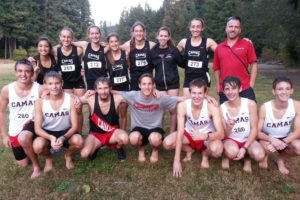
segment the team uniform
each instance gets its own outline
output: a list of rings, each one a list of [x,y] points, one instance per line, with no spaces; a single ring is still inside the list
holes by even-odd
[[[115,66],[111,66],[113,65],[109,62],[107,62],[107,67],[109,74],[112,87],[112,90],[121,91],[129,91],[130,89],[129,78],[128,73],[128,69],[129,67],[126,59],[126,55],[125,51],[121,51],[121,55],[120,59],[115,61]]]
[[[81,75],[81,68],[82,68],[80,59],[77,52],[77,48],[74,46],[72,46],[72,52],[67,56],[63,55],[61,48],[60,46],[57,50],[58,63],[57,63],[62,74],[62,78],[64,82],[63,87],[63,89],[84,89],[85,85],[83,79]]]
[[[186,121],[184,131],[184,136],[189,140],[190,144],[191,147],[197,151],[201,152],[207,148],[204,145],[205,140],[195,140],[191,137],[190,133],[195,132],[195,131],[200,134],[207,134],[211,132],[215,132],[215,127],[214,127],[212,119],[209,117],[208,112],[208,103],[206,99],[204,99],[201,111],[199,116],[198,119],[194,119],[193,115],[192,114],[192,101],[193,100],[189,99],[185,101],[186,105]]]
[[[232,131],[226,139],[230,139],[234,141],[238,146],[240,148],[244,146],[248,138],[249,137],[251,124],[250,123],[250,114],[248,106],[248,99],[246,98],[241,98],[241,104],[239,112],[237,116],[233,118],[235,119],[235,125],[233,126]],[[226,102],[222,104],[221,107],[225,121],[229,120],[228,119],[227,113],[229,115],[227,107]]]
[[[140,91],[131,91],[129,92],[121,92],[122,97],[124,98],[131,109],[131,132],[138,131],[142,134],[143,138],[143,145],[147,143],[149,135],[153,132],[157,132],[164,136],[164,131],[162,128],[162,122],[164,110],[173,109],[175,108],[179,97],[166,95],[161,95],[160,100],[154,97],[147,99],[142,98]]]
[[[208,86],[210,86],[211,80],[209,73],[208,63],[209,61],[209,56],[207,50],[206,43],[207,45],[207,38],[202,38],[201,44],[198,46],[192,46],[191,42],[191,38],[190,38],[186,40],[186,42],[183,56],[184,60],[185,71],[184,88],[188,88],[191,81],[197,78],[201,78],[206,82]]]
[[[249,64],[257,62],[257,59],[254,47],[251,43],[243,39],[239,38],[237,42],[231,47],[227,45],[227,40],[218,45],[215,50],[213,67],[214,71],[219,70],[220,72],[219,94],[221,99],[221,103],[227,100],[227,99],[223,92],[222,84],[224,79],[228,76],[235,76],[240,79],[242,86],[242,91],[239,96],[243,97],[248,98],[256,101],[255,95],[253,90],[250,86],[250,76],[248,70]]]
[[[113,95],[111,95],[110,104],[110,108],[107,114],[103,114],[100,108],[99,102],[98,99],[98,95],[95,95],[95,99],[94,112],[90,117],[90,130],[89,134],[93,135],[96,138],[100,141],[102,145],[106,145],[111,148],[114,149],[117,147],[117,143],[113,145],[109,144],[109,141],[115,131],[115,130],[119,128],[119,116],[116,110]]]
[[[145,44],[143,48],[142,49],[138,49],[134,48],[134,50],[129,52],[131,53],[129,55],[131,65],[130,68],[130,75],[131,79],[130,84],[130,89],[133,90],[140,90],[139,86],[138,85],[140,76],[145,73],[149,73],[152,74],[153,72],[153,68],[151,65],[150,46],[149,41],[145,41]]]
[[[180,53],[176,47],[170,47],[163,49],[159,48],[158,44],[151,49],[151,59],[153,66],[155,69],[155,78],[156,88],[161,91],[166,91],[172,89],[179,89],[179,77],[177,65],[181,67],[183,66],[183,61],[182,57]]]
[[[34,59],[37,61],[39,61],[39,65],[40,71],[37,77],[36,82],[42,85],[43,85],[44,77],[45,74],[50,71],[54,71],[58,72],[58,70],[54,56],[50,54],[50,59],[51,61],[50,68],[48,68],[42,65],[41,61],[40,60],[40,56],[38,55],[34,56]]]
[[[99,48],[99,50],[95,51],[92,49],[91,44],[92,43],[88,43],[87,47],[85,51],[83,59],[84,63],[85,76],[87,84],[87,89],[90,90],[94,90],[94,84],[96,79],[100,77],[108,77],[108,73],[106,68],[106,64],[104,52],[104,48],[102,47]]]
[[[42,108],[43,117],[42,128],[44,130],[49,134],[54,136],[58,138],[64,135],[71,127],[72,126],[71,121],[71,98],[70,94],[64,93],[64,99],[62,104],[58,110],[54,110],[52,107],[49,99],[43,99]],[[68,141],[66,139],[63,144],[64,147],[67,148],[69,147]]]
[[[9,111],[9,130],[8,132],[14,155],[17,160],[21,160],[27,157],[25,153],[18,140],[18,136],[20,132],[24,130],[32,132],[35,137],[33,119],[34,109],[34,105],[35,101],[39,98],[39,84],[34,81],[31,89],[29,93],[26,97],[19,97],[15,90],[15,86],[16,82],[8,84],[9,98],[9,105],[8,103]]]
[[[272,106],[272,101],[269,101],[265,103],[264,104],[266,112],[262,131],[268,135],[269,135],[275,138],[282,139],[286,138],[290,133],[293,122],[296,115],[293,99],[289,99],[288,101],[288,105],[287,109],[285,113],[280,120],[274,117]]]

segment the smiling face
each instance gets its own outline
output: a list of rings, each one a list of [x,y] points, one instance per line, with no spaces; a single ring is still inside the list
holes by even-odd
[[[145,40],[145,32],[144,28],[140,25],[135,26],[133,29],[133,33],[132,31],[133,36],[136,41],[140,41]]]
[[[193,105],[198,106],[202,105],[203,101],[205,98],[207,94],[207,91],[205,91],[205,87],[204,86],[202,87],[192,86],[190,89],[190,95],[192,102]]]
[[[73,35],[71,31],[64,29],[63,29],[60,34],[60,41],[62,45],[62,46],[69,47],[71,44],[73,39]]]
[[[275,99],[280,101],[281,102],[287,102],[290,97],[293,93],[293,89],[290,83],[283,81],[278,83],[277,82],[275,89],[272,89],[272,92],[275,97]]]
[[[227,34],[227,38],[231,40],[233,40],[239,37],[239,36],[241,32],[240,21],[238,20],[232,19],[227,22],[227,26],[226,26],[225,30]]]
[[[95,89],[98,95],[100,100],[103,101],[107,101],[109,99],[110,95],[111,88],[110,87],[108,83],[103,81],[104,82],[100,81],[96,86],[96,89]]]
[[[146,76],[147,77],[143,77],[140,81],[139,86],[141,90],[142,95],[147,98],[148,97],[152,96],[154,87],[154,83],[152,78],[151,80],[151,78]]]
[[[240,97],[239,94],[241,92],[241,88],[240,88],[236,85],[228,83],[224,85],[223,91],[228,100],[229,101],[233,101],[239,98]]]
[[[46,40],[40,40],[37,45],[37,49],[39,54],[43,56],[45,56],[49,54],[51,50],[51,48],[49,42]]]
[[[20,83],[24,83],[22,84],[30,83],[31,81],[31,79],[33,75],[33,68],[30,66],[26,64],[22,64],[24,63],[20,64],[19,64],[16,66],[15,73],[17,80]]]
[[[170,35],[168,31],[166,30],[161,30],[158,32],[157,39],[159,43],[160,47],[165,48],[168,46],[168,44],[167,46],[169,39],[170,41]]]
[[[118,51],[119,49],[119,38],[116,36],[111,36],[108,38],[108,42],[109,48],[113,51]]]
[[[202,22],[203,21],[197,20],[192,20],[190,25],[189,29],[191,33],[192,37],[197,37],[201,36],[202,31],[203,33],[204,28]]]
[[[95,27],[91,27],[88,32],[88,35],[90,42],[95,43],[99,43],[101,39],[101,33],[99,28]]]
[[[50,95],[52,95],[56,96],[62,94],[62,88],[63,82],[62,84],[62,79],[57,77],[47,77],[44,81],[45,88],[50,92]]]

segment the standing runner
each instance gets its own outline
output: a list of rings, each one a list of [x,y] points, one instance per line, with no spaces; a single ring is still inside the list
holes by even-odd
[[[128,72],[129,68],[128,61],[128,53],[120,49],[119,42],[119,37],[117,34],[113,33],[109,35],[108,34],[107,40],[109,48],[109,50],[106,54],[107,62],[107,67],[109,74],[112,86],[112,90],[117,91],[129,91],[130,88]],[[120,128],[124,130],[126,129],[127,119],[127,111],[128,105],[124,102],[120,104],[120,108],[121,123]]]
[[[108,73],[106,67],[105,55],[104,55],[107,50],[108,49],[101,45],[101,31],[99,27],[94,25],[92,25],[88,27],[87,32],[89,40],[89,42],[84,41],[74,42],[72,43],[76,46],[78,46],[82,48],[84,53],[83,57],[84,67],[85,77],[87,85],[87,90],[94,90],[94,86],[95,80],[99,77],[108,77]]]
[[[50,71],[58,71],[58,70],[55,59],[52,53],[52,45],[49,40],[48,37],[41,37],[37,40],[36,45],[36,46],[38,53],[38,54],[32,58],[33,57],[29,57],[28,60],[30,60],[33,66],[35,66],[34,71],[34,75],[33,80],[38,82],[38,83],[42,85],[43,83],[43,79],[45,74]]]
[[[74,152],[82,148],[83,144],[83,138],[77,133],[78,125],[78,117],[73,100],[70,94],[63,92],[62,85],[63,84],[61,76],[57,72],[51,71],[46,74],[44,78],[44,84],[49,92],[49,99],[40,99],[35,102],[35,130],[38,137],[34,140],[33,147],[36,154],[45,156],[45,163],[44,172],[48,172],[52,170],[53,166],[51,153],[59,152],[63,147],[67,149],[65,155],[66,165],[67,169],[73,169],[74,165],[72,159]]]
[[[32,143],[35,136],[33,119],[34,105],[35,101],[39,98],[41,88],[38,83],[32,82],[33,70],[32,64],[27,60],[21,60],[16,62],[15,67],[15,75],[17,80],[3,87],[1,92],[0,105],[0,129],[2,136],[2,141],[5,147],[12,148],[17,164],[22,167],[26,167],[28,164],[28,157],[32,162],[33,168],[33,172],[31,176],[31,179],[37,178],[40,174],[40,166],[37,157],[32,148]],[[9,107],[9,129],[7,132],[6,123],[6,111]]]
[[[131,52],[129,53],[130,69],[130,78],[131,76],[130,85],[130,89],[133,90],[140,90],[139,86],[138,85],[138,81],[140,76],[145,73],[150,73],[151,75],[153,71],[153,67],[151,65],[150,51],[156,43],[147,40],[146,37],[146,31],[145,26],[142,22],[138,21],[132,25],[131,30],[131,40],[128,41],[121,46],[121,48],[125,50],[127,52]]]
[[[210,86],[211,80],[209,73],[208,62],[209,64],[209,58],[208,51],[210,48],[213,52],[217,46],[217,44],[214,40],[210,38],[206,38],[201,35],[204,30],[204,20],[200,18],[195,18],[190,21],[189,29],[191,33],[191,37],[187,39],[185,38],[180,41],[177,46],[178,50],[183,54],[185,70],[185,76],[183,88],[183,92],[185,96],[189,96],[189,84],[192,80],[197,78],[201,78],[207,82],[208,87]]]
[[[183,67],[183,60],[181,55],[178,50],[174,45],[171,38],[171,33],[168,27],[162,27],[158,30],[157,37],[158,42],[151,50],[151,60],[153,65],[155,69],[155,79],[156,89],[160,91],[161,93],[170,95],[179,96],[179,75],[177,65]],[[170,113],[171,114],[170,121],[170,134],[176,130],[176,110],[171,110]]]
[[[259,112],[259,119],[258,128],[259,130],[258,137],[260,141],[266,152],[266,155],[264,159],[260,164],[260,167],[264,168],[268,168],[268,155],[275,152],[279,153],[276,162],[280,173],[285,174],[289,174],[289,169],[286,167],[285,162],[289,157],[297,155],[298,157],[300,154],[300,102],[290,98],[294,91],[293,86],[291,80],[285,77],[277,77],[273,82],[273,87],[272,92],[274,96],[274,99],[267,102],[262,105]]]

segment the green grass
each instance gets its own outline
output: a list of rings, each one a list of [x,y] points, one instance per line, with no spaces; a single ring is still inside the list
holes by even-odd
[[[0,144],[0,199],[271,199],[300,199],[300,162],[299,158],[293,158],[286,163],[292,173],[288,176],[284,176],[280,175],[274,163],[270,160],[270,166],[268,170],[259,169],[256,163],[252,162],[253,170],[253,174],[247,174],[242,171],[242,162],[231,162],[231,169],[222,171],[220,159],[210,159],[211,168],[206,170],[200,168],[200,155],[196,153],[190,163],[183,163],[183,177],[178,179],[172,177],[172,167],[174,151],[166,151],[161,149],[159,161],[155,166],[148,162],[143,164],[137,163],[137,150],[130,146],[125,147],[128,156],[125,162],[121,163],[117,161],[115,152],[108,149],[101,150],[96,160],[81,160],[77,153],[74,158],[75,170],[66,170],[62,152],[54,157],[54,170],[49,173],[44,174],[36,180],[32,181],[29,180],[31,169],[21,169],[16,166],[12,153],[9,149],[5,149]],[[272,81],[259,74],[255,90],[257,95],[258,105],[272,98],[270,90]],[[0,73],[0,87],[14,80],[12,73]],[[213,84],[210,93],[210,94],[216,97],[215,88]],[[300,94],[297,90],[294,97],[300,99]],[[149,159],[150,150],[147,146],[146,154]],[[85,135],[87,131],[87,117],[85,124]],[[44,165],[44,159],[40,158],[42,166]]]

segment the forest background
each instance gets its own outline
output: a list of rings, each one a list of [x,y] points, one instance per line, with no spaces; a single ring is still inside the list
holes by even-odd
[[[261,62],[271,61],[282,62],[287,66],[296,67],[300,65],[300,21],[299,0],[163,0],[162,8],[154,10],[147,4],[123,10],[118,24],[114,25],[110,24],[106,21],[100,21],[100,24],[95,24],[102,28],[103,35],[101,39],[105,40],[106,35],[111,32],[116,32],[120,35],[122,43],[126,41],[130,38],[130,28],[135,21],[140,20],[146,25],[147,31],[147,36],[149,40],[155,41],[156,33],[160,26],[167,25],[171,30],[173,39],[176,43],[182,38],[189,37],[188,24],[193,17],[202,17],[205,21],[205,29],[204,36],[212,38],[219,43],[223,41],[226,36],[224,30],[227,18],[233,15],[239,15],[242,19],[242,37],[250,38],[254,44]],[[88,26],[95,23],[91,18],[90,4],[88,0],[24,0],[20,1],[14,0],[1,0],[0,9],[0,58],[9,59],[17,58],[24,55],[31,55],[35,53],[35,42],[39,36],[44,35],[49,36],[53,44],[57,44],[59,30],[65,26],[71,27],[74,31],[76,40],[87,40],[87,36],[86,31]]]

